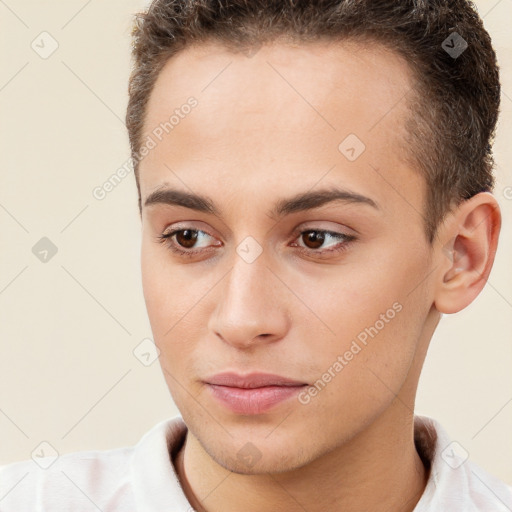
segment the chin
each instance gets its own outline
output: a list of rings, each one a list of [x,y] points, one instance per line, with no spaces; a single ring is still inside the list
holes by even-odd
[[[306,454],[303,449],[297,450],[291,450],[281,446],[266,446],[260,450],[252,442],[248,442],[239,449],[233,446],[219,447],[222,451],[218,453],[219,445],[214,446],[218,450],[211,450],[211,447],[202,446],[215,462],[227,470],[234,473],[246,475],[275,474],[288,472],[298,469],[307,464],[314,458],[310,455]]]

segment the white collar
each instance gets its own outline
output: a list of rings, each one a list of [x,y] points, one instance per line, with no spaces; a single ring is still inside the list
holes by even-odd
[[[486,472],[459,452],[457,443],[452,442],[440,423],[428,417],[414,415],[414,426],[416,447],[422,459],[430,461],[430,472],[427,486],[413,512],[477,512],[512,512],[512,488]],[[130,464],[130,472],[136,506],[135,509],[146,512],[160,512],[171,505],[174,512],[192,512],[191,506],[184,493],[169,454],[173,454],[182,446],[188,429],[180,415],[161,421],[145,434],[134,448]]]

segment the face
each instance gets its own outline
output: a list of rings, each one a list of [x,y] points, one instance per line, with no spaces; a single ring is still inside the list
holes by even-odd
[[[426,184],[418,173],[402,161],[403,125],[408,114],[404,102],[412,83],[406,62],[385,49],[345,43],[299,45],[277,44],[262,48],[254,55],[234,54],[215,44],[190,47],[165,64],[149,100],[143,140],[154,142],[139,167],[142,204],[142,274],[144,295],[155,342],[160,350],[160,362],[168,387],[191,433],[214,460],[230,470],[248,473],[292,470],[342,446],[389,408],[396,392],[412,384],[409,373],[426,330],[425,320],[433,302],[428,278],[430,259],[422,215]],[[246,394],[206,383],[223,371],[239,374],[269,373],[299,382],[303,387],[270,388]],[[260,460],[253,468],[240,466],[246,450]]]

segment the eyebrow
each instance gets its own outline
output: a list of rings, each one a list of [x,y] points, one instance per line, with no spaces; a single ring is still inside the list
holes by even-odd
[[[281,217],[293,213],[314,209],[335,201],[368,205],[376,209],[380,209],[378,204],[372,199],[363,195],[335,187],[313,191],[309,191],[297,194],[289,198],[280,199],[267,214],[271,217]],[[175,205],[195,210],[201,212],[215,215],[220,217],[220,211],[209,197],[197,194],[169,188],[160,188],[148,195],[144,203],[145,207],[157,204]]]

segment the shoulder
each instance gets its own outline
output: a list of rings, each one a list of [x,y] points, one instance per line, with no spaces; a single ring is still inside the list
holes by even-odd
[[[452,440],[438,421],[424,416],[415,415],[415,441],[418,452],[424,461],[428,461],[430,472],[426,488],[414,512],[425,512],[433,510],[444,510],[470,512],[510,512],[512,508],[512,487],[484,470],[469,458],[469,453],[459,442]]]
[[[129,464],[134,447],[123,448],[101,451],[85,451],[57,456],[45,456],[14,463],[0,467],[0,512],[39,510],[42,505],[49,510],[59,510],[63,505],[75,511],[89,510],[95,507],[108,510],[112,504],[119,505],[132,502],[130,485]]]
[[[45,456],[44,450],[31,459],[0,466],[0,512],[32,512],[38,510],[72,510],[76,512],[99,510],[106,512],[137,510],[160,511],[163,503],[186,503],[170,458],[170,453],[179,448],[186,434],[186,427],[180,416],[161,421],[143,435],[136,445],[108,450],[81,451],[59,456]]]
[[[482,511],[489,510],[489,506],[492,505],[492,510],[498,512],[510,512],[512,509],[512,487],[489,473],[474,462],[469,460],[465,462],[465,471],[467,475],[468,483],[468,494],[472,502],[475,506],[475,510]]]

